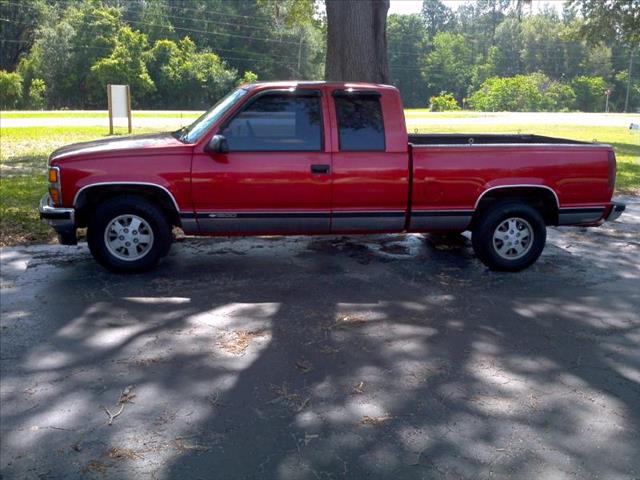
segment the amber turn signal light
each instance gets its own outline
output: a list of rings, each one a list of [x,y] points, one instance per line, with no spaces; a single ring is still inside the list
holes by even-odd
[[[57,189],[53,188],[49,188],[49,194],[53,204],[56,205],[60,204],[59,203],[60,198],[59,197],[59,192]]]
[[[58,181],[58,170],[53,168],[48,170],[48,181],[51,183],[57,183]]]

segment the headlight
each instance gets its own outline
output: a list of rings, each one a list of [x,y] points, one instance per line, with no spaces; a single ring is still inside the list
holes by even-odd
[[[48,172],[49,189],[48,189],[52,202],[55,206],[59,206],[61,202],[60,172],[59,167],[49,167]]]

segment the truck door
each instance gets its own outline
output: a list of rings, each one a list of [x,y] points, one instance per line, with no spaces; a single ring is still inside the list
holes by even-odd
[[[321,90],[301,89],[296,91],[284,90],[272,90],[258,93],[218,131],[228,140],[229,153],[199,153],[194,155],[192,171],[192,194],[195,212],[201,232],[214,234],[325,233],[329,231],[331,194],[331,154],[325,147],[324,132],[329,130],[324,124]]]
[[[332,116],[338,133],[332,158],[333,172],[332,232],[396,232],[404,229],[408,195],[408,155],[405,139],[403,143],[404,151],[391,146],[400,143],[396,141],[390,142],[383,115],[383,109],[386,105],[384,95],[375,90],[360,90],[347,89],[332,91]],[[401,113],[400,102],[392,103],[393,99],[389,99],[389,108],[395,108]],[[404,132],[404,124],[400,130]]]

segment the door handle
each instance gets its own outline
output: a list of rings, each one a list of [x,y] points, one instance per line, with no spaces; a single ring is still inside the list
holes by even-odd
[[[316,165],[311,165],[311,173],[314,174],[326,174],[330,173],[330,165],[322,164],[314,164]]]

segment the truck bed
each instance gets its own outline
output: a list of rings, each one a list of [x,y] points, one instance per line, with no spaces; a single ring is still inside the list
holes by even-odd
[[[590,145],[586,142],[538,135],[524,134],[431,134],[408,134],[408,143],[417,146],[440,145],[457,145],[480,144],[559,144]]]

